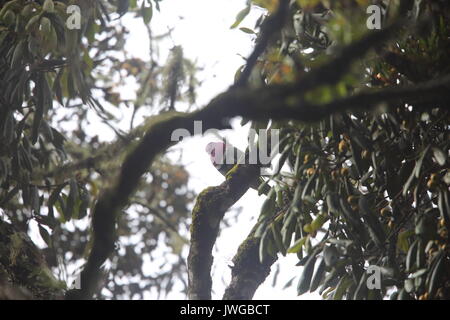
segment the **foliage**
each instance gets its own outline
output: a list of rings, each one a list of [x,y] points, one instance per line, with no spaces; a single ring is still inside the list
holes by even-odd
[[[284,170],[272,177],[278,200],[286,201],[285,211],[275,219],[263,207],[260,220],[265,227],[258,229],[257,235],[261,237],[261,251],[269,255],[296,253],[303,270],[298,283],[298,294],[317,290],[326,299],[380,299],[384,297],[403,299],[448,299],[450,292],[449,234],[450,218],[449,122],[448,103],[436,97],[436,103],[429,104],[406,105],[400,101],[379,106],[373,111],[356,111],[333,115],[315,124],[299,124],[291,121],[272,123],[271,128],[283,128],[282,145],[279,149],[288,151],[281,159]],[[394,1],[378,1],[383,10],[384,24],[395,18],[393,13],[402,9],[407,17],[394,42],[381,48],[357,64],[349,74],[336,84],[315,88],[305,93],[306,102],[323,104],[348,96],[365,88],[382,88],[397,87],[432,79],[449,74],[449,40],[448,5],[438,1],[428,2],[419,1],[406,8],[399,8]],[[287,83],[303,77],[310,69],[322,64],[344,44],[367,32],[365,24],[367,1],[350,2],[297,1],[298,5],[291,13],[291,19],[276,42],[263,55],[256,66],[260,72],[264,84]],[[381,288],[369,290],[366,284],[371,275],[367,270],[369,266],[378,266],[382,276]],[[428,23],[422,30],[408,27],[418,25],[425,16]],[[271,1],[253,1],[271,11]],[[290,194],[289,201],[283,200],[283,194]],[[252,85],[262,85],[260,80]],[[277,202],[276,197],[267,201]]]

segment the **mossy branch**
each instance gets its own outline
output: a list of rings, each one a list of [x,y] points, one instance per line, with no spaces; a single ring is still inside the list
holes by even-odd
[[[198,196],[192,213],[191,236],[191,244],[188,259],[188,277],[189,281],[188,294],[189,299],[194,300],[207,300],[211,299],[211,290],[212,282],[210,272],[213,260],[212,254],[212,250],[218,235],[220,223],[226,211],[249,189],[251,182],[255,180],[260,174],[259,166],[254,165],[238,165],[234,171],[221,185],[204,189]]]
[[[232,276],[231,282],[226,289],[222,300],[251,300],[258,287],[261,285],[270,273],[270,268],[277,259],[276,257],[269,257],[263,262],[260,261],[259,254],[259,250],[261,238],[256,237],[251,233],[240,246],[237,253],[233,259]]]

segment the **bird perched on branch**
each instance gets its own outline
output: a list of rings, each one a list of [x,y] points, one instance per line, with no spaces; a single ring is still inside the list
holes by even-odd
[[[209,154],[212,163],[217,170],[224,176],[237,164],[245,164],[248,157],[247,158],[245,153],[232,145],[228,143],[220,142],[211,142],[207,144],[205,151]],[[250,187],[258,191],[260,185],[266,181],[260,176],[254,183],[253,181]],[[267,184],[265,184],[260,192],[267,195],[270,190],[270,186]]]

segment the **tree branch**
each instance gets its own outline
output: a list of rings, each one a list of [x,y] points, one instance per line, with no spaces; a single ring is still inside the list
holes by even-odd
[[[251,300],[258,287],[261,285],[270,273],[270,268],[277,259],[277,257],[267,257],[262,264],[260,260],[259,255],[259,250],[261,238],[256,237],[252,234],[250,234],[239,248],[233,260],[234,265],[232,269],[232,279],[223,296],[223,300]]]
[[[251,183],[258,177],[260,173],[259,166],[253,165],[238,165],[229,172],[232,172],[221,185],[207,188],[198,195],[193,211],[191,230],[191,244],[188,259],[188,276],[189,282],[188,297],[192,300],[207,300],[211,299],[211,290],[212,282],[210,273],[213,260],[212,254],[212,250],[217,238],[220,223],[226,211],[237,201],[238,201],[249,188]]]

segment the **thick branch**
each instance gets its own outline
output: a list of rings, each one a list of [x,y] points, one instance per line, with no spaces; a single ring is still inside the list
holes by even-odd
[[[259,167],[254,165],[239,165],[226,180],[221,185],[214,187],[209,187],[199,194],[195,205],[193,211],[191,230],[191,244],[188,259],[188,272],[189,284],[188,297],[192,300],[207,300],[211,299],[211,292],[212,282],[210,273],[213,260],[212,254],[212,250],[217,238],[220,223],[226,211],[249,189],[251,182],[255,180],[260,174]]]
[[[260,262],[259,255],[259,249],[261,238],[255,237],[251,234],[247,238],[240,246],[237,253],[233,259],[234,265],[232,269],[232,279],[223,296],[223,300],[251,300],[258,287],[261,285],[270,273],[270,268],[277,259],[276,257],[267,257],[263,263]]]

